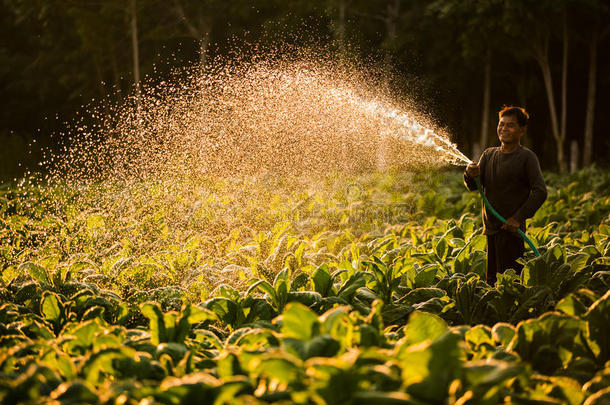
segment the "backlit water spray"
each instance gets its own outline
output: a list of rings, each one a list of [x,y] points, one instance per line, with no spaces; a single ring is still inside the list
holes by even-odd
[[[381,80],[361,73],[364,67],[334,64],[322,58],[227,63],[196,68],[171,80],[143,84],[139,100],[112,107],[110,112],[90,111],[89,124],[75,124],[64,136],[66,143],[61,154],[48,155],[43,164],[50,168],[52,177],[79,183],[90,181],[122,181],[154,179],[181,180],[203,176],[297,176],[314,173],[358,173],[391,167],[435,166],[470,162],[441,130],[407,104],[395,101],[380,85]],[[91,125],[91,117],[98,121]]]
[[[449,164],[462,165],[469,162],[445,132],[404,100],[397,100],[385,86],[383,76],[360,64],[338,63],[331,58],[303,54],[299,57],[213,61],[206,66],[182,70],[163,81],[153,77],[141,84],[138,99],[97,108],[90,107],[62,134],[60,151],[48,152],[41,164],[45,169],[54,194],[62,194],[46,211],[46,217],[58,223],[70,240],[61,244],[61,255],[83,255],[100,267],[91,274],[106,283],[145,288],[181,284],[185,288],[205,283],[210,289],[222,282],[241,285],[261,268],[277,273],[285,263],[279,253],[266,250],[275,243],[293,249],[302,242],[282,236],[288,230],[302,237],[332,230],[342,219],[332,219],[334,207],[325,205],[323,198],[334,199],[346,190],[322,189],[334,181],[344,185],[357,176],[393,168],[427,170]],[[354,224],[353,234],[381,230],[377,218]],[[319,259],[305,255],[302,260],[315,264]],[[49,233],[47,243],[54,246],[55,234]],[[132,271],[121,271],[124,266],[137,267]]]

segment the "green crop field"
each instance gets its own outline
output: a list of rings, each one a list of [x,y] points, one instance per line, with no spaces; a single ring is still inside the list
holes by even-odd
[[[126,185],[102,183],[73,188],[65,185],[20,187],[4,186],[0,189],[0,397],[2,403],[204,404],[255,403],[343,404],[610,404],[610,172],[591,169],[567,176],[545,175],[549,190],[548,200],[529,223],[528,234],[541,252],[539,259],[528,250],[521,276],[509,270],[491,287],[484,282],[485,238],[481,233],[480,196],[465,191],[458,172],[381,174],[317,181],[272,178],[264,180],[200,179],[196,186],[152,181]]]

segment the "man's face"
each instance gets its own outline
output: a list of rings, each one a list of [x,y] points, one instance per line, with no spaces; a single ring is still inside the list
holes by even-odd
[[[526,130],[526,126],[520,127],[516,117],[511,115],[506,115],[501,117],[497,128],[497,133],[500,140],[503,144],[511,144],[520,143],[520,139],[525,135]]]

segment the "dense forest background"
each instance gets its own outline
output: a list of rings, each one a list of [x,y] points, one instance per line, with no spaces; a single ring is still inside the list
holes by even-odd
[[[388,71],[389,85],[398,97],[409,97],[450,133],[463,151],[474,157],[484,147],[496,144],[496,113],[505,103],[526,106],[532,117],[526,144],[536,151],[545,169],[565,172],[593,164],[607,166],[610,147],[610,45],[610,4],[605,0],[228,0],[0,0],[0,180],[10,180],[38,162],[40,149],[58,142],[50,134],[59,133],[93,99],[119,102],[133,92],[134,84],[148,75],[162,77],[175,68],[229,53],[245,44],[271,45],[275,41],[332,49],[339,57],[359,58]]]

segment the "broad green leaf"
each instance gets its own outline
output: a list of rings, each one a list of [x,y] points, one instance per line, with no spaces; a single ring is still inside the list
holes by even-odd
[[[281,331],[284,337],[304,340],[308,340],[319,334],[320,330],[320,323],[315,313],[310,310],[310,309],[299,303],[292,302],[287,305],[284,312],[280,317],[282,325]]]
[[[206,309],[200,308],[196,306],[192,305],[188,305],[184,311],[183,309],[183,316],[186,316],[189,323],[192,324],[200,323],[209,320],[216,320],[217,318],[214,313]]]
[[[435,253],[437,254],[440,259],[444,261],[446,259],[449,249],[448,245],[445,239],[441,238],[436,245],[435,249]]]
[[[81,373],[89,384],[97,385],[105,376],[114,374],[114,370],[113,363],[116,359],[120,359],[126,357],[122,348],[107,348],[91,354],[85,359],[81,369]]]
[[[414,280],[416,287],[432,287],[434,283],[435,278],[439,268],[437,264],[429,264],[418,270]]]
[[[105,219],[102,215],[96,214],[92,215],[90,215],[87,219],[86,224],[87,230],[92,233],[97,232],[103,232],[105,228]]]
[[[506,391],[508,383],[511,379],[521,374],[525,371],[525,367],[521,365],[502,362],[495,360],[487,359],[474,362],[468,362],[464,368],[464,374],[465,388],[469,389],[473,393],[473,397],[481,400],[477,403],[492,405],[500,403],[504,400],[503,396]]]
[[[510,324],[506,323],[496,323],[492,329],[492,335],[495,342],[506,348],[509,345],[515,334],[516,330],[514,326]]]
[[[575,317],[558,313],[550,312],[535,319],[520,322],[517,327],[516,334],[506,350],[517,352],[524,361],[529,361],[536,370],[545,374],[551,374],[559,368],[567,365],[573,358],[587,354],[580,337],[584,322]]]
[[[246,295],[249,295],[257,289],[261,290],[268,295],[272,305],[277,309],[279,309],[280,299],[276,291],[272,285],[268,282],[264,280],[259,280],[251,285],[247,291]]]
[[[404,344],[408,346],[414,345],[429,340],[434,340],[447,332],[448,327],[445,321],[437,315],[425,312],[415,311],[410,315],[408,324],[404,328],[404,332],[405,336],[404,340]]]
[[[353,394],[354,403],[384,405],[418,405],[423,404],[419,401],[413,400],[409,395],[402,392],[367,391],[358,391]]]
[[[298,356],[304,360],[314,357],[331,357],[337,354],[341,347],[339,342],[328,335],[318,335],[307,341],[290,338],[286,338],[283,340],[283,344],[289,352]]]
[[[44,318],[49,321],[55,325],[59,323],[63,316],[63,306],[58,295],[52,292],[47,291],[43,293],[40,305],[40,311]]]
[[[141,310],[144,315],[149,319],[150,323],[149,328],[151,335],[151,340],[152,344],[157,345],[162,342],[167,342],[167,331],[164,318],[164,315],[161,309],[157,303],[146,303],[141,306]]]
[[[156,346],[156,356],[161,357],[161,355],[166,354],[170,356],[175,363],[177,363],[187,354],[187,350],[186,346],[182,343],[176,342],[169,342],[165,343],[162,343]]]
[[[12,280],[13,280],[20,275],[20,271],[14,266],[9,266],[3,269],[2,272],[2,277],[1,277],[4,284],[6,285],[12,282]]]
[[[492,335],[492,329],[487,326],[483,325],[476,325],[469,329],[465,334],[465,339],[467,343],[471,344],[473,348],[475,348],[480,345],[487,344],[485,345],[495,346],[494,341]]]
[[[586,394],[582,392],[581,384],[576,380],[568,377],[560,376],[553,376],[548,378],[548,381],[558,388],[554,389],[555,395],[553,395],[558,397],[568,405],[581,405],[585,399]]]
[[[565,297],[557,303],[555,309],[569,315],[578,316],[583,314],[587,311],[587,307],[573,294],[571,293]]]
[[[259,359],[254,370],[257,375],[268,378],[271,381],[287,384],[300,382],[304,380],[304,371],[300,362],[298,359],[285,353],[280,354],[276,352],[273,356],[259,357]]]
[[[417,303],[426,301],[432,298],[439,298],[447,295],[445,291],[439,288],[429,287],[419,287],[421,288],[416,288],[408,292],[407,294],[400,298],[399,302],[405,304],[412,305]]]
[[[608,291],[598,300],[591,306],[584,316],[586,321],[587,337],[596,345],[596,354],[598,357],[599,361],[604,362],[610,358],[610,330],[608,326],[610,323],[610,291]]]
[[[343,283],[339,289],[337,295],[341,298],[349,302],[355,294],[358,289],[362,287],[366,284],[365,273],[360,271],[358,271],[348,278],[348,280]]]
[[[32,262],[28,262],[20,266],[20,270],[25,270],[34,280],[43,285],[51,285],[50,278],[47,271],[42,267]]]
[[[462,374],[462,365],[465,360],[466,356],[461,346],[461,337],[448,331],[426,344],[413,345],[408,347],[402,346],[398,348],[398,358],[402,368],[402,377],[407,393],[417,399],[431,403],[442,403],[449,397],[449,386],[451,382]],[[420,338],[420,342],[424,342],[428,339]]]
[[[279,346],[279,341],[275,333],[268,329],[244,327],[235,331],[227,338],[226,345],[239,345],[242,349],[251,351],[267,349],[271,347]]]
[[[245,322],[245,315],[243,310],[239,304],[233,301],[223,297],[216,297],[204,302],[203,306],[214,313],[223,324],[229,325],[234,328],[237,328]]]
[[[91,320],[84,323],[82,323],[74,330],[68,333],[76,338],[76,340],[70,341],[69,344],[71,347],[78,346],[84,348],[86,348],[93,344],[95,335],[99,328],[99,326],[95,320]]]
[[[345,348],[351,347],[354,337],[354,327],[355,329],[354,320],[349,315],[350,307],[346,306],[338,306],[327,311],[319,318],[323,325],[324,332],[329,334],[334,338],[341,342],[342,346]]]
[[[317,292],[313,291],[292,291],[288,293],[287,302],[298,302],[309,307],[311,307],[321,302],[323,297]]]
[[[331,294],[333,285],[332,282],[332,278],[327,265],[322,265],[317,268],[314,273],[312,279],[314,283],[314,290],[324,297],[325,297]]]
[[[77,381],[67,382],[60,385],[50,394],[50,397],[60,403],[79,403],[83,404],[88,403],[97,403],[99,400],[99,394],[88,384],[82,381],[76,380]]]

